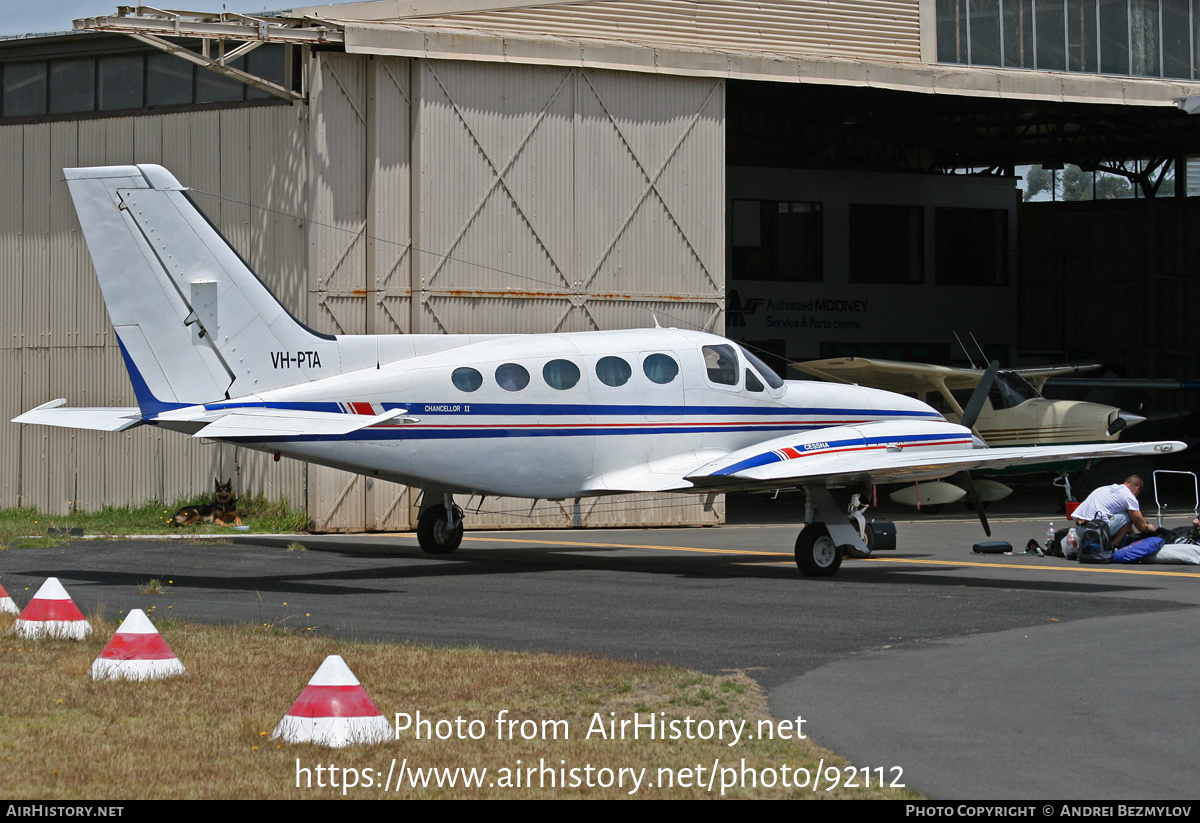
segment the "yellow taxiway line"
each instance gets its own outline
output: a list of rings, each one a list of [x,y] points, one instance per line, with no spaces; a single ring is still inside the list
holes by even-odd
[[[919,559],[874,556],[862,562],[896,563],[943,566],[963,566],[1041,571],[1086,572],[1159,576],[1172,576],[1197,577],[1196,572],[1156,570],[1143,568],[1106,565],[1044,566],[966,561]],[[521,538],[491,538],[466,535],[465,540],[484,542],[515,543],[599,549],[606,548],[641,549],[738,555],[749,555],[779,558],[784,553],[749,550],[722,549],[650,544],[631,544],[604,542],[567,541]],[[787,565],[793,565],[792,561],[781,561]]]

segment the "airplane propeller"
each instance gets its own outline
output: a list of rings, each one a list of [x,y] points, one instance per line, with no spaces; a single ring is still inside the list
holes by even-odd
[[[960,423],[964,426],[973,430],[976,422],[988,397],[991,387],[995,380],[999,367],[998,361],[993,360],[988,366],[965,408]],[[967,493],[977,512],[985,534],[990,537],[991,531],[982,502],[969,471],[963,473]]]

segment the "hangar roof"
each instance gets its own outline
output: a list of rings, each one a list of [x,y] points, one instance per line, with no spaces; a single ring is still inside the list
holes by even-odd
[[[343,29],[345,51],[417,57],[590,67],[656,73],[889,89],[923,93],[1036,101],[1171,106],[1174,98],[1197,94],[1200,86],[1191,82],[1042,71],[938,64],[932,61],[932,19],[922,26],[922,15],[932,16],[932,3],[924,0],[761,0],[752,4],[737,0],[566,0],[554,3],[513,0],[374,0],[370,2],[293,8],[282,16],[336,24]]]

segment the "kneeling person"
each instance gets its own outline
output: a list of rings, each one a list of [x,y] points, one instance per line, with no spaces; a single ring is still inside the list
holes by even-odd
[[[1137,497],[1143,487],[1143,480],[1138,475],[1131,475],[1123,483],[1097,488],[1081,503],[1072,516],[1077,524],[1082,524],[1098,519],[1107,521],[1114,548],[1121,546],[1132,527],[1136,527],[1139,533],[1152,534],[1157,530],[1143,518]]]

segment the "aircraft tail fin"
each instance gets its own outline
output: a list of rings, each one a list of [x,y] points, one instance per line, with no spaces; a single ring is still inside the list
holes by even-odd
[[[64,169],[102,292],[142,411],[147,417],[171,408],[223,400],[340,373],[338,339],[314,332],[293,319],[186,194],[186,190],[164,167],[152,165]]]

